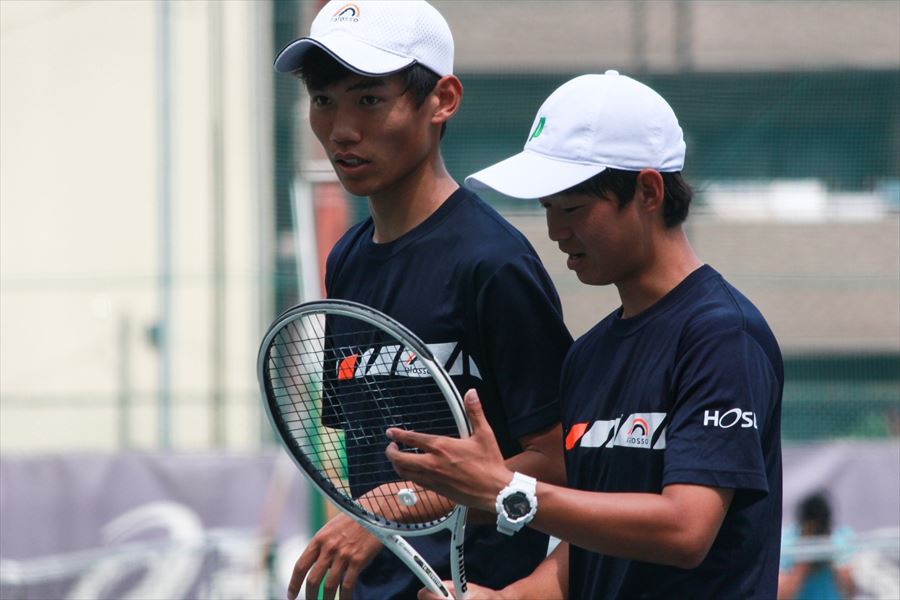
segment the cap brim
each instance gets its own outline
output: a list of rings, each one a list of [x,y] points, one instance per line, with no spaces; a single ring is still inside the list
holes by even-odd
[[[549,196],[563,191],[588,179],[604,170],[606,166],[593,164],[587,165],[563,161],[532,152],[525,151],[468,176],[465,180],[466,185],[474,189],[490,189],[511,197],[525,199],[533,199]]]
[[[300,67],[303,57],[311,48],[318,47],[325,51],[349,69],[362,75],[377,76],[395,73],[415,63],[415,59],[391,53],[361,42],[340,32],[336,32],[314,38],[306,37],[295,40],[287,46],[279,53],[274,62],[276,72],[289,73]]]

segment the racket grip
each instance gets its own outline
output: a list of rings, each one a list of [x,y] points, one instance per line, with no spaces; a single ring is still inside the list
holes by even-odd
[[[465,600],[467,593],[467,582],[465,570],[464,554],[465,530],[468,509],[462,505],[457,508],[458,513],[456,517],[456,521],[451,531],[451,575],[454,586],[454,595],[456,600]]]
[[[413,547],[404,539],[396,534],[385,535],[382,533],[376,534],[407,567],[417,576],[427,589],[441,598],[451,599],[453,597],[438,575]]]

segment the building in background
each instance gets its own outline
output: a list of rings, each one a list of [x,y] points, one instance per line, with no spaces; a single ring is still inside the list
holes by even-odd
[[[267,436],[258,409],[254,367],[257,340],[273,314],[301,299],[320,295],[321,255],[347,224],[365,214],[364,202],[344,199],[306,126],[301,84],[286,77],[273,77],[270,61],[279,48],[302,32],[322,2],[186,2],[182,3],[2,2],[2,196],[0,306],[0,449],[254,447]],[[448,166],[458,178],[516,150],[541,98],[572,74],[614,68],[647,81],[667,97],[682,119],[688,142],[688,176],[699,192],[690,234],[699,251],[762,306],[789,357],[804,361],[803,379],[849,375],[838,386],[869,378],[895,383],[900,338],[897,221],[900,204],[898,86],[900,79],[900,5],[888,2],[436,2],[456,34],[458,71],[467,96],[443,143]],[[579,287],[546,241],[536,211],[492,197],[532,238],[559,282],[570,327],[578,335],[615,304],[615,291]]]

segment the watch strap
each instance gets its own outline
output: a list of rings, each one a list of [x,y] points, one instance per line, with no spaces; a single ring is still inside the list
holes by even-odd
[[[513,477],[508,485],[500,491],[495,502],[495,507],[497,511],[497,530],[506,535],[512,535],[520,530],[533,519],[537,507],[536,488],[537,479],[518,472],[514,472]],[[531,505],[531,509],[526,516],[516,520],[510,519],[506,513],[503,502],[505,498],[517,492],[525,493]]]

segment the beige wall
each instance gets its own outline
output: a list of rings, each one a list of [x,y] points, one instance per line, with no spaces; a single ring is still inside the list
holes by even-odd
[[[117,422],[111,407],[121,386],[122,347],[128,348],[129,385],[136,405],[129,423],[137,447],[152,447],[157,443],[156,404],[158,353],[147,341],[146,330],[160,318],[158,186],[159,158],[157,42],[158,6],[151,2],[0,2],[0,120],[0,176],[0,300],[0,447],[20,449],[76,446],[106,448],[115,446]],[[263,102],[259,92],[269,89],[268,4],[251,2],[220,3],[172,2],[171,9],[172,93],[172,334],[173,446],[203,447],[210,443],[211,321],[213,147],[210,74],[215,64],[210,53],[210,19],[214,5],[222,17],[224,206],[225,250],[225,400],[234,406],[228,413],[226,442],[231,445],[256,444],[259,429],[253,365],[260,329],[258,281],[260,205],[271,205],[260,193],[268,140],[260,140]],[[123,345],[118,342],[118,326],[125,320],[131,328]]]

